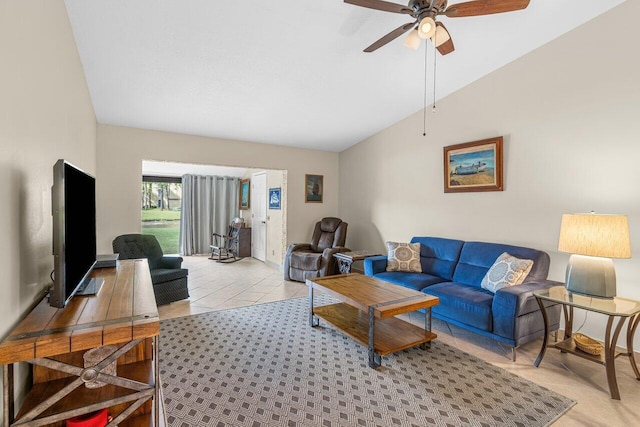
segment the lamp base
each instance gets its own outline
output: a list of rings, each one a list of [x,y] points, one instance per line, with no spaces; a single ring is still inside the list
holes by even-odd
[[[569,291],[592,296],[600,297],[611,298],[616,296],[616,278],[614,266],[612,260],[608,258],[586,256],[573,254],[570,257],[566,272],[566,287]]]

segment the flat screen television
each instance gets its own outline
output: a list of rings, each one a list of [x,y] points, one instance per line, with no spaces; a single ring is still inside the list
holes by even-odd
[[[54,262],[53,285],[50,292],[49,298],[50,306],[63,308],[73,296],[82,294],[87,295],[97,293],[103,281],[88,278],[96,262],[96,203],[95,178],[61,158],[54,164],[53,171],[52,202],[53,230],[53,248]]]

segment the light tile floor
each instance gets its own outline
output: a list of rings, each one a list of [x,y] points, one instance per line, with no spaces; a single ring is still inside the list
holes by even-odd
[[[636,380],[627,359],[620,357],[616,363],[617,375],[621,401],[612,400],[609,395],[604,367],[572,355],[562,354],[557,350],[549,349],[539,368],[532,366],[541,346],[541,338],[519,348],[516,362],[511,362],[511,348],[438,320],[434,320],[433,328],[442,342],[449,344],[489,362],[575,400],[577,404],[556,422],[553,426],[640,426],[640,381]],[[164,319],[269,302],[291,298],[305,297],[309,294],[306,285],[302,283],[284,281],[282,273],[252,258],[246,258],[235,263],[223,264],[210,260],[205,256],[184,257],[184,266],[189,269],[189,279],[190,299],[159,307],[160,318]],[[418,324],[424,324],[424,316],[416,313],[406,318]]]

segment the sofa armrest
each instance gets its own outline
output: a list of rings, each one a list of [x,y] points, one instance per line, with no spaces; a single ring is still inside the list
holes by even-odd
[[[366,276],[372,276],[379,273],[386,271],[387,263],[387,255],[381,255],[377,256],[365,258],[363,262],[364,266],[364,272]]]
[[[179,256],[164,256],[159,259],[155,268],[174,269],[180,269],[183,261],[183,258]]]
[[[513,318],[539,310],[539,307],[533,294],[534,291],[546,289],[563,284],[564,283],[548,280],[543,281],[527,282],[519,285],[502,288],[495,293],[492,305],[492,311],[495,315],[500,312],[500,316],[509,316]],[[545,306],[555,305],[554,304],[545,302]]]
[[[513,345],[519,345],[543,334],[544,330],[542,314],[533,292],[560,285],[560,282],[546,280],[528,282],[518,285],[500,289],[495,293],[492,305],[493,325],[493,333],[514,341]],[[543,301],[549,322],[549,332],[559,328],[561,305],[547,301]]]

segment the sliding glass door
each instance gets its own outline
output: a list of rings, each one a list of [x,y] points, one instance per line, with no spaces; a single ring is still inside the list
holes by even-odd
[[[156,236],[165,254],[179,254],[179,242],[182,190],[181,178],[150,176],[143,176],[141,196],[141,226],[142,234],[148,234]]]

